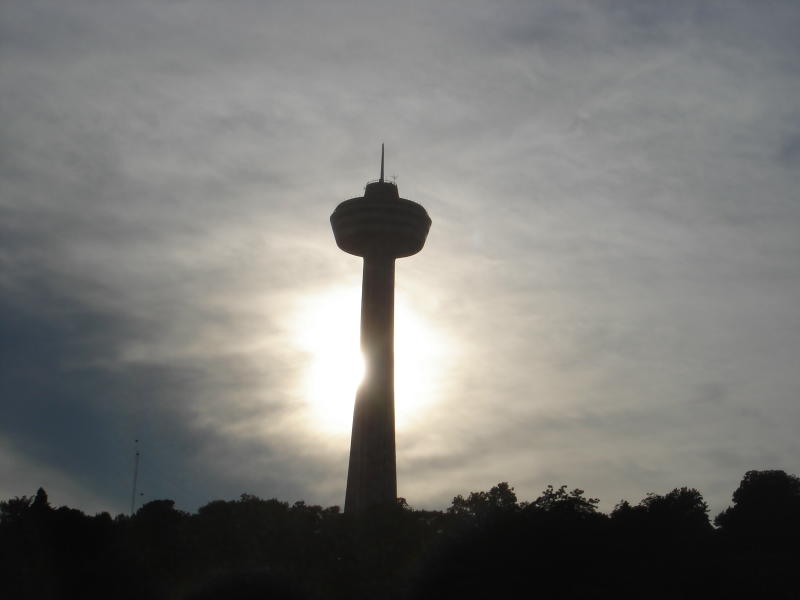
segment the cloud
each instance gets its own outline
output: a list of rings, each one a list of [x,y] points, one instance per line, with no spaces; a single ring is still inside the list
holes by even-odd
[[[720,508],[746,468],[784,468],[795,453],[797,318],[800,283],[794,137],[798,95],[796,7],[790,2],[715,5],[588,2],[412,5],[383,3],[142,3],[11,2],[0,19],[5,94],[0,102],[0,271],[3,391],[10,408],[1,430],[18,465],[35,464],[111,507],[126,510],[133,438],[141,438],[145,497],[170,496],[186,507],[243,492],[328,503],[342,502],[347,441],[313,430],[301,389],[308,358],[294,343],[289,314],[327,289],[357,283],[360,265],[334,248],[327,219],[333,207],[377,174],[378,143],[386,141],[388,173],[398,173],[401,195],[425,204],[434,222],[424,253],[398,263],[398,287],[408,302],[453,345],[442,365],[437,399],[415,426],[398,437],[401,491],[413,505],[441,506],[456,494],[510,480],[525,497],[564,480],[602,498],[604,505],[681,485],[697,485]]]

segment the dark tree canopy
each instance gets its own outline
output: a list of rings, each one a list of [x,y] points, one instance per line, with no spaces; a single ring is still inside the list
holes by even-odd
[[[177,509],[172,499],[148,501],[132,516],[88,515],[65,506],[54,508],[41,487],[33,496],[20,496],[0,502],[0,598],[88,598],[198,600],[209,598],[279,598],[299,600],[349,600],[372,599],[401,600],[494,598],[528,593],[547,598],[613,597],[619,599],[670,598],[794,597],[800,498],[800,479],[781,471],[749,471],[733,495],[733,505],[717,517],[718,530],[709,525],[708,506],[698,490],[682,486],[664,494],[651,493],[635,504],[622,500],[608,516],[598,510],[598,501],[578,488],[548,486],[536,499],[520,502],[513,487],[502,481],[488,490],[456,496],[447,511],[414,510],[403,500],[356,515],[342,514],[339,508],[261,498],[247,493],[234,500],[213,500],[193,514]]]
[[[32,503],[32,498],[25,496],[18,496],[5,501],[0,501],[0,523],[5,524],[11,524],[21,520],[26,514]]]
[[[490,517],[498,514],[516,511],[519,507],[514,489],[506,482],[501,482],[487,491],[471,492],[466,499],[461,495],[454,497],[451,506],[446,510],[449,514],[460,516],[467,516],[479,519]]]
[[[579,514],[595,514],[600,499],[595,498],[588,498],[584,497],[584,490],[576,488],[569,492],[567,490],[567,486],[563,485],[556,489],[551,485],[548,486],[537,499],[527,505],[527,510],[538,510],[547,512]]]
[[[766,470],[764,471],[748,471],[733,494],[733,505],[720,513],[715,519],[715,524],[725,533],[746,541],[757,542],[790,543],[797,540],[800,535],[800,478],[780,470]]]
[[[712,529],[708,515],[709,508],[699,491],[693,488],[682,487],[674,489],[665,495],[650,493],[635,506],[631,506],[627,501],[620,502],[611,513],[611,519],[617,526],[631,533],[645,534],[651,538],[668,539],[680,538],[684,539],[700,537],[710,533]]]

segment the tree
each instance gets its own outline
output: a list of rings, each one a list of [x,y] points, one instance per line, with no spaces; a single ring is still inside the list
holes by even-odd
[[[707,533],[711,531],[711,526],[708,515],[709,508],[702,495],[699,491],[693,488],[682,487],[674,489],[665,495],[648,494],[641,503],[646,509],[652,520],[659,522],[663,529],[671,531],[673,535],[690,535]]]
[[[583,497],[584,491],[578,488],[573,489],[571,492],[567,492],[567,485],[562,485],[556,490],[552,485],[548,485],[539,497],[528,505],[527,510],[550,512],[569,513],[588,515],[597,513],[596,512],[599,499]]]
[[[747,472],[732,497],[734,505],[721,512],[715,519],[715,523],[723,533],[751,542],[788,543],[800,534],[800,478],[780,470],[752,470]]]
[[[134,518],[135,522],[153,523],[161,527],[172,525],[188,515],[187,514],[174,508],[174,500],[164,499],[162,500],[153,500],[148,502],[138,509]]]
[[[23,519],[30,507],[32,502],[32,498],[25,496],[18,496],[5,501],[0,501],[0,523],[7,524],[18,522]]]
[[[451,505],[447,510],[448,514],[477,519],[482,519],[503,514],[509,514],[517,511],[519,507],[514,489],[506,482],[501,482],[487,491],[471,492],[466,499],[461,495],[454,497]]]
[[[46,511],[51,509],[51,508],[46,491],[41,487],[37,491],[36,496],[35,496],[31,505],[31,509],[35,511],[40,512]]]
[[[713,531],[708,516],[708,506],[700,492],[693,488],[682,487],[674,489],[665,495],[650,493],[635,506],[631,506],[627,501],[622,501],[615,507],[610,516],[615,531],[620,535],[657,545],[664,551],[664,543],[675,546],[697,541]]]

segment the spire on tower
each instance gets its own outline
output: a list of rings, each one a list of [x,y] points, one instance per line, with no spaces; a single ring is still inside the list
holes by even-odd
[[[384,145],[382,142],[381,157],[381,165],[380,178],[380,182],[383,183],[384,181]]]

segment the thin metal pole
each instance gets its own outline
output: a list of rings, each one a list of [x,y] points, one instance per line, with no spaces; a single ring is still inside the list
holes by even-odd
[[[138,448],[138,439],[135,440],[136,447],[133,478],[131,501],[130,514],[133,517],[135,505],[136,493],[140,455]]]

